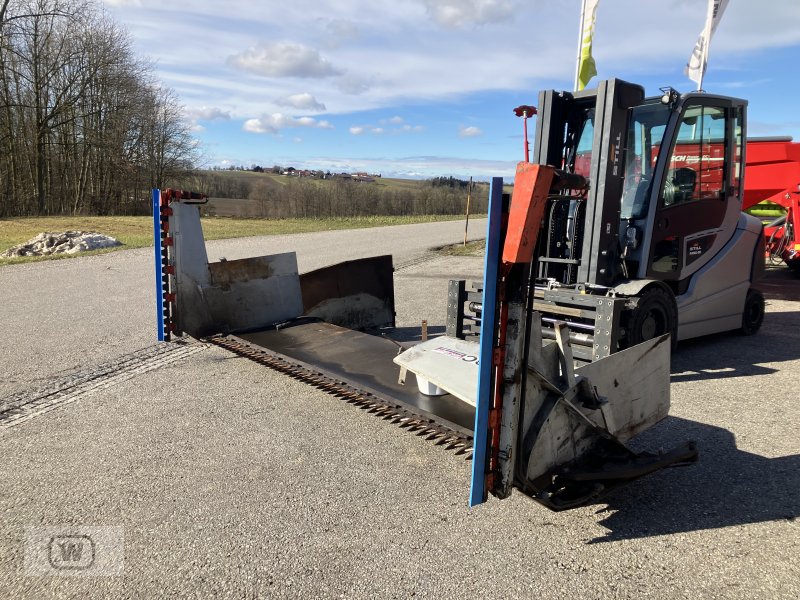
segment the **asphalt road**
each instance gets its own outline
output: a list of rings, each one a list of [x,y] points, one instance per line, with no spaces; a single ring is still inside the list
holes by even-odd
[[[0,430],[0,598],[351,597],[467,596],[569,598],[800,598],[800,419],[796,394],[800,365],[800,282],[773,271],[767,280],[768,312],[762,332],[751,339],[725,334],[682,344],[673,359],[672,415],[636,442],[641,448],[667,448],[692,438],[700,446],[701,462],[691,467],[661,471],[619,490],[599,504],[555,514],[520,494],[468,510],[469,462],[320,391],[217,348],[200,346],[155,346],[149,251],[133,251],[0,269],[0,303],[3,321],[1,402],[45,397],[41,390],[63,389],[61,405]],[[362,255],[395,254],[398,326],[413,328],[426,318],[433,328],[444,325],[447,279],[480,274],[481,259],[433,256],[427,248],[461,239],[460,223],[446,223],[214,242],[209,255],[231,258],[296,249],[301,271]],[[24,548],[31,526],[117,526],[124,535],[124,563],[119,574],[103,577],[25,575]]]

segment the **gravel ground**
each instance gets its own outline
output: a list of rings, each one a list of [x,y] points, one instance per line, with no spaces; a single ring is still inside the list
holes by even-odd
[[[800,423],[795,390],[800,369],[800,282],[774,271],[767,282],[768,314],[762,331],[753,338],[723,335],[681,344],[673,360],[672,415],[636,442],[643,448],[669,447],[691,438],[699,444],[702,461],[691,467],[665,470],[633,483],[596,505],[555,514],[519,494],[468,510],[469,462],[322,392],[211,346],[147,356],[108,386],[80,383],[73,401],[0,433],[0,598],[334,597],[483,596],[530,598],[800,598]],[[75,370],[85,373],[153,343],[149,252],[130,252],[0,269],[0,301],[6,309],[1,396],[23,396],[36,388],[56,385]],[[427,318],[432,328],[444,326],[447,279],[480,274],[481,259],[428,256],[426,247],[459,240],[459,224],[448,223],[210,243],[211,254],[232,257],[297,248],[301,271],[365,254],[380,239],[381,251],[395,253],[398,324],[411,329]],[[124,531],[125,570],[116,577],[26,577],[23,565],[25,526],[60,524],[118,526]]]

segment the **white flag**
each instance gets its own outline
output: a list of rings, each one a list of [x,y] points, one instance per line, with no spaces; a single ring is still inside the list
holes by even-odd
[[[688,63],[683,72],[692,80],[698,84],[698,89],[701,88],[703,79],[707,65],[710,41],[728,4],[729,0],[708,0],[708,5],[706,21],[703,29],[700,34]]]

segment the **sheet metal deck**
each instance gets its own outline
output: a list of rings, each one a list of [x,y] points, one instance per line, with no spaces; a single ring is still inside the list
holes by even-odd
[[[304,363],[380,397],[391,399],[406,405],[421,416],[432,416],[438,421],[460,431],[471,434],[474,424],[474,408],[450,395],[431,397],[419,393],[413,374],[409,373],[405,386],[398,383],[400,368],[391,361],[398,354],[398,346],[391,340],[323,322],[313,322],[293,325],[275,329],[236,334],[236,337],[250,344]]]

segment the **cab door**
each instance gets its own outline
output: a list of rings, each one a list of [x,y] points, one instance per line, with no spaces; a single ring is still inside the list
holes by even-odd
[[[669,154],[664,160],[658,193],[646,276],[651,278],[677,282],[684,281],[712,258],[733,233],[741,206],[738,180],[741,170],[743,130],[743,105],[735,106],[732,99],[694,97],[687,100],[680,113]]]

